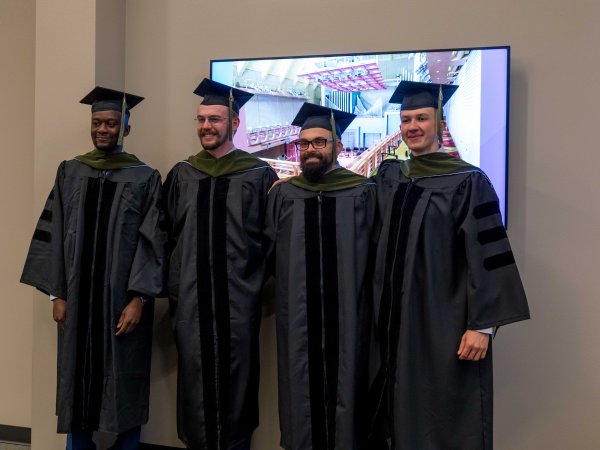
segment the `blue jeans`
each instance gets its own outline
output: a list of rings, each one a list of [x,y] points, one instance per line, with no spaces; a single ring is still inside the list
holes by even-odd
[[[93,431],[87,430],[83,430],[79,431],[75,431],[67,435],[67,445],[66,450],[96,450],[96,446],[93,440]],[[139,447],[140,435],[141,427],[138,426],[119,434],[116,441],[108,450],[137,450]]]

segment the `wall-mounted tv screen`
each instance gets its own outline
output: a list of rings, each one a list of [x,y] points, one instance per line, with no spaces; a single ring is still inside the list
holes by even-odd
[[[385,157],[406,158],[408,153],[399,136],[400,114],[399,105],[387,103],[394,90],[402,80],[458,85],[458,89],[444,107],[446,126],[442,134],[443,150],[485,170],[499,196],[501,210],[506,221],[506,190],[508,145],[509,47],[488,47],[439,50],[427,50],[312,56],[302,56],[211,61],[211,79],[256,94],[240,111],[240,126],[234,138],[235,145],[268,161],[283,176],[299,173],[298,155],[292,142],[298,137],[299,129],[290,124],[305,101],[342,110],[358,115],[342,136],[343,150],[338,163],[367,177]]]

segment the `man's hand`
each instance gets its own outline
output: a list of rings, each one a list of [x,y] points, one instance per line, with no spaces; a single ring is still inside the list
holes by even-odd
[[[275,181],[271,186],[268,191],[268,195],[277,185],[290,181],[291,177],[287,177],[285,178],[281,178]]]
[[[140,321],[142,313],[143,305],[142,300],[138,297],[133,297],[132,299],[123,311],[118,322],[116,336],[118,336],[132,332]]]
[[[60,298],[56,298],[52,301],[53,305],[53,318],[55,322],[59,325],[61,329],[65,329],[66,325],[67,301]]]
[[[490,335],[471,330],[467,330],[462,337],[460,345],[457,354],[460,360],[478,361],[485,358],[489,343]]]

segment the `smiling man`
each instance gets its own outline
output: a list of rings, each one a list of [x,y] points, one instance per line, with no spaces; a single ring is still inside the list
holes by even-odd
[[[249,449],[251,436],[258,423],[258,393],[259,371],[258,337],[261,318],[260,294],[264,278],[263,227],[267,192],[277,176],[267,163],[233,146],[232,138],[239,126],[239,109],[254,95],[204,78],[194,93],[204,98],[197,109],[197,133],[204,150],[175,165],[169,174],[164,187],[170,239],[170,264],[168,286],[175,338],[179,354],[177,433],[190,449],[240,450]]]
[[[130,133],[129,111],[144,98],[98,86],[80,102],[92,105],[91,136],[95,150],[60,164],[54,185],[34,233],[21,281],[49,294],[53,300],[53,318],[59,324],[57,407],[58,433],[68,433],[67,450],[88,450],[96,448],[91,437],[96,430],[118,435],[112,450],[133,450],[139,448],[140,426],[148,421],[149,383],[153,313],[153,298],[163,291],[165,234],[160,228],[164,224],[160,205],[160,174],[131,154],[124,152],[122,138]]]
[[[475,450],[492,449],[492,376],[491,333],[493,328],[529,318],[527,301],[501,217],[497,197],[487,177],[480,169],[441,151],[439,135],[442,123],[442,108],[458,87],[454,86],[402,81],[391,98],[391,103],[401,103],[401,135],[412,153],[408,161],[387,160],[382,163],[376,176],[378,209],[381,225],[374,276],[375,309],[382,365],[374,383],[372,399],[377,419],[374,435],[379,436],[384,447],[391,441],[391,448],[397,450],[427,449],[438,450],[456,449]]]
[[[428,108],[419,108],[415,110],[403,110],[401,114],[401,132],[402,138],[410,150],[413,157],[417,157],[430,153],[438,152],[440,146],[438,141],[436,109],[430,107]]]
[[[365,449],[367,368],[367,357],[371,319],[370,282],[368,275],[371,231],[375,212],[375,185],[367,179],[337,165],[336,158],[342,149],[341,135],[356,116],[340,111],[330,109],[305,102],[292,124],[301,127],[299,138],[294,143],[300,154],[302,174],[274,187],[269,195],[265,233],[270,244],[269,253],[275,269],[279,407],[281,446],[287,450],[329,449],[350,450]]]

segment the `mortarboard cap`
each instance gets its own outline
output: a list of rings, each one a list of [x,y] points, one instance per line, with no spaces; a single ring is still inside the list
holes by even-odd
[[[253,97],[254,94],[222,84],[206,78],[202,80],[202,81],[194,91],[195,94],[204,98],[201,104],[204,105],[220,105],[228,107],[230,106],[229,100],[231,92],[233,99],[231,108],[237,115],[242,106]]]
[[[292,123],[295,126],[300,126],[302,130],[313,128],[322,128],[333,132],[331,124],[331,114],[333,113],[336,131],[336,134],[340,137],[357,115],[326,107],[305,102],[298,112]]]
[[[411,110],[428,107],[438,108],[439,95],[440,87],[442,92],[442,99],[441,106],[444,106],[458,88],[456,85],[429,83],[406,81],[401,81],[388,102],[393,103],[401,104],[401,110]]]
[[[97,86],[80,101],[80,103],[90,105],[92,106],[92,112],[111,110],[122,112],[123,104],[123,99],[125,99],[126,105],[125,113],[127,113],[144,99],[143,97],[103,87]]]

